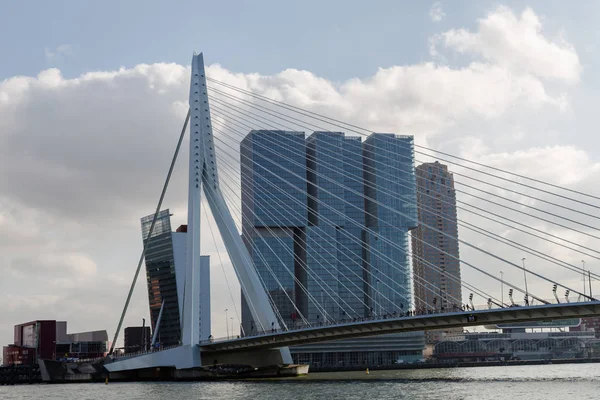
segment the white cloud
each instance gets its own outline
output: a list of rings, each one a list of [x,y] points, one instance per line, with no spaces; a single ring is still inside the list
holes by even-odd
[[[11,322],[0,333],[0,343],[11,341],[9,325],[27,319],[52,317],[68,319],[73,327],[114,329],[141,247],[139,218],[152,212],[174,149],[186,109],[190,68],[172,63],[159,63],[109,71],[92,71],[69,80],[57,69],[48,69],[33,77],[16,76],[0,82],[0,239],[0,271],[11,271],[0,283],[0,291],[10,302],[12,312],[2,318]],[[572,90],[580,79],[581,69],[576,50],[562,39],[554,39],[544,34],[540,19],[529,9],[518,18],[507,8],[499,8],[480,21],[476,32],[459,29],[447,31],[434,40],[440,51],[448,50],[473,57],[461,68],[429,62],[378,69],[371,77],[334,83],[307,71],[290,69],[271,75],[233,73],[216,64],[208,67],[208,75],[218,80],[377,131],[414,134],[418,143],[562,184],[587,189],[597,187],[598,166],[586,150],[572,145],[549,143],[545,132],[570,116]],[[182,153],[165,202],[175,213],[174,224],[185,222],[186,182],[186,151]],[[134,324],[148,313],[145,283],[140,279],[126,324]],[[218,271],[213,276],[219,304],[227,302],[229,296]],[[209,237],[203,251],[214,254],[213,265],[219,270],[217,252]],[[484,258],[464,249],[465,258],[485,263]],[[567,141],[571,133],[558,130],[554,137]],[[215,324],[215,336],[220,336],[225,329],[221,323]],[[465,237],[478,243],[482,239],[464,232]],[[478,279],[476,275],[466,271],[465,278]],[[505,254],[508,250],[496,245],[494,249]],[[236,299],[240,289],[233,288]],[[416,159],[426,161],[421,153]]]
[[[72,47],[70,44],[62,44],[54,48],[45,47],[44,52],[45,50],[46,61],[52,61],[56,59],[61,57],[70,56],[73,54]]]
[[[439,2],[435,2],[431,7],[429,11],[429,15],[432,21],[435,22],[439,22],[443,19],[444,19],[446,15],[442,8],[441,3]]]
[[[446,48],[454,50],[459,53],[480,57],[496,65],[518,73],[525,73],[544,78],[550,78],[559,80],[569,83],[575,83],[579,81],[582,71],[582,67],[577,53],[571,44],[561,37],[554,41],[544,35],[540,18],[531,8],[527,8],[518,16],[509,8],[501,6],[478,21],[478,30],[474,32],[464,29],[452,29],[439,35],[436,41]]]

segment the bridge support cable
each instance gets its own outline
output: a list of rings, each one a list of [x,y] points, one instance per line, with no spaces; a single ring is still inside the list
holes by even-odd
[[[406,301],[408,306],[410,304],[410,299],[408,299],[402,294],[396,291],[384,280],[382,284]],[[371,304],[378,305],[380,309],[381,304],[378,304],[377,300],[355,284],[353,285],[374,303]],[[382,297],[389,302],[393,303],[389,298],[379,291],[371,284],[367,284],[371,287],[372,291],[376,293],[376,296]],[[346,264],[341,264],[351,273],[356,277],[358,277],[361,281],[363,278],[362,276],[358,276],[355,271],[352,271]],[[286,191],[282,191],[281,194],[289,198],[289,200],[293,202],[298,201],[295,199],[291,196]],[[318,249],[323,250],[330,255],[331,254],[327,249],[317,242]],[[378,271],[381,273],[382,277],[389,281],[393,279],[381,271]],[[447,296],[455,300],[458,305],[462,302],[460,300],[452,296]],[[350,260],[358,266],[362,268],[362,266],[359,262],[355,260]],[[341,245],[342,249],[350,252],[351,250],[346,247],[345,245]],[[361,303],[367,307],[370,306],[361,300],[355,295],[356,298],[361,301]],[[386,256],[381,253],[373,251],[375,255]],[[343,233],[348,236],[350,240],[355,240],[349,234]],[[400,273],[406,274],[406,272],[396,268]],[[281,200],[275,200],[278,203],[283,201]],[[337,266],[330,265],[334,268]],[[333,278],[334,276],[328,271]],[[327,220],[327,217],[322,219]],[[345,289],[349,289],[346,286]],[[433,290],[429,290],[433,293]],[[487,299],[487,297],[481,296],[483,297]],[[389,260],[393,262],[390,258]]]
[[[278,116],[276,111],[274,112],[265,111],[264,107],[250,103],[220,91],[213,89],[218,94],[232,100],[240,102],[248,107],[258,110],[269,115],[278,117],[287,122],[297,125],[303,129],[315,129],[323,131],[327,131],[326,129],[297,119],[284,114]],[[518,204],[524,207],[529,208],[578,225],[595,230],[599,230],[598,228],[539,208],[480,189],[455,180],[455,183],[471,188],[492,196],[501,198],[505,201]],[[596,218],[600,218],[588,213],[583,213],[574,209],[550,202],[518,192],[513,191],[507,188],[492,184],[492,183],[479,180],[478,181],[502,190],[509,191],[562,208]],[[533,216],[520,210],[477,196],[459,189],[455,189],[456,192],[465,194],[527,216]],[[257,119],[251,116],[256,114],[250,111],[243,112],[237,107],[230,103],[221,100],[213,95],[214,101],[221,105],[227,106],[234,111],[252,119]],[[593,238],[600,239],[600,237],[585,232],[541,217],[535,217],[546,222]],[[262,116],[262,120],[273,122],[271,119]],[[290,118],[304,123],[304,125],[291,121]],[[462,174],[453,172],[454,175],[463,176],[467,176]],[[312,128],[307,128],[306,124],[314,126]],[[389,152],[389,150],[382,149],[383,152]],[[417,159],[414,160],[417,162],[424,162]],[[407,157],[403,155],[396,155],[405,158]],[[478,180],[475,178],[469,177],[469,179]],[[593,249],[587,248],[587,250],[594,251]],[[571,243],[583,247],[585,247],[575,243]],[[215,108],[219,111],[219,106]],[[559,239],[567,241],[559,237]]]
[[[275,190],[280,192],[284,196],[294,203],[299,200],[293,198],[288,192],[276,186],[272,182],[265,182]],[[374,254],[382,257],[380,258],[385,258],[392,263],[396,262],[390,258],[386,255],[378,251],[374,250]],[[357,239],[343,231],[339,231],[347,238],[351,240],[356,241]],[[220,134],[224,137],[229,138],[229,136],[225,133],[219,129],[215,129],[216,132]],[[448,277],[457,283],[461,283],[461,281],[451,276]],[[324,220],[328,222],[333,222],[326,217],[320,217]],[[462,280],[462,284],[466,286],[464,287],[469,287],[468,283]],[[481,296],[487,300],[490,296],[487,294]],[[410,302],[409,299],[404,298],[402,294],[395,292],[402,297],[408,302]],[[432,265],[432,267],[438,270],[438,272],[443,272],[436,266]],[[395,268],[400,272],[404,274],[408,272]],[[389,279],[391,282],[391,278],[384,274],[383,274],[385,278]],[[345,246],[341,246],[346,250],[351,251]],[[217,141],[222,142],[222,139],[216,138]],[[461,303],[459,299],[453,298],[459,303]],[[477,288],[471,288],[476,292],[478,291]],[[386,284],[391,291],[393,288]],[[274,202],[278,202],[279,200],[273,199]],[[229,154],[225,151],[220,153]],[[358,243],[362,245],[362,242],[356,242]],[[227,145],[227,147],[232,148],[231,146]],[[321,200],[316,200],[319,202]],[[318,245],[322,248],[322,246]]]
[[[398,250],[405,252],[406,252],[406,250],[401,248],[397,244],[393,242],[391,242],[387,243],[391,245],[394,247]],[[334,209],[331,209],[332,212],[341,216],[343,216],[343,214],[339,213],[340,212]],[[513,288],[523,293],[527,292],[515,286]],[[329,209],[331,206],[327,204],[321,204],[324,206]],[[218,132],[225,136],[227,136],[228,135],[219,130]],[[275,175],[275,174],[270,171],[265,171],[270,174]],[[357,224],[355,221],[349,220],[349,222],[354,223],[352,224]],[[318,202],[320,201],[320,200],[313,198],[312,199]],[[467,263],[466,265],[472,266],[472,267],[477,269],[477,268]],[[387,256],[383,255],[384,258],[390,258]],[[264,167],[260,166],[258,166],[262,169],[264,169]],[[494,277],[496,280],[500,281],[499,279]],[[407,272],[405,271],[401,271],[406,274]],[[375,233],[372,231],[370,231],[370,233]],[[286,194],[284,191],[282,194]],[[394,262],[394,261],[390,259],[390,261]],[[489,298],[489,296],[484,298]],[[217,138],[217,140],[221,140],[219,139]],[[463,280],[463,284],[465,283]],[[233,147],[232,150],[234,150]],[[359,226],[361,225],[356,225]]]
[[[241,335],[244,336],[243,327],[241,321],[241,317],[232,292],[227,275],[225,271],[224,265],[214,233],[212,225],[210,222],[208,214],[206,210],[208,204],[204,202],[203,210],[212,239],[219,261],[220,266],[222,271],[234,310],[241,331]]]
[[[295,106],[258,94],[212,78],[207,78],[208,81],[234,91],[261,101],[320,121],[361,135],[367,135],[371,133],[371,130],[330,117],[320,114]],[[587,193],[568,188],[538,179],[529,177],[509,171],[450,154],[423,146],[414,144],[415,146],[433,152],[445,155],[483,167],[520,178],[586,197],[600,200],[600,197]],[[598,209],[600,206],[580,201],[566,196],[562,196],[551,191],[546,193],[553,195]],[[520,185],[527,186],[521,182],[506,179],[493,175],[494,177],[505,180]],[[541,190],[535,187],[532,187],[534,189]]]
[[[470,285],[464,280],[460,280],[450,275],[447,277],[451,280],[468,288],[486,300],[494,297],[485,293],[482,295],[480,290],[475,287]],[[401,270],[393,265],[397,262],[384,254],[376,250],[373,251],[375,255],[390,262],[393,267],[399,272],[403,274],[408,275],[406,271]],[[283,191],[275,186],[271,182],[266,182],[276,190],[281,191],[281,194],[289,198],[293,202],[297,202],[297,199],[295,199],[284,190]],[[439,267],[421,258],[416,258],[419,260],[440,273],[444,273]],[[357,240],[344,232],[343,234],[352,241]],[[225,133],[219,130],[214,130],[223,136],[228,137]],[[431,288],[425,287],[425,289],[437,295]],[[408,256],[405,249],[398,247],[396,248],[402,251]],[[323,217],[324,220],[331,222],[327,217]],[[389,289],[394,290],[389,285],[385,284]],[[392,279],[384,274],[384,277],[391,280]],[[459,299],[453,298],[459,303],[461,302]],[[217,141],[221,142],[221,138],[216,138]],[[322,204],[329,208],[330,206],[326,204]]]
[[[382,308],[381,305],[366,292],[358,286],[354,285],[358,290],[362,292],[373,301],[373,305],[379,306],[379,308]],[[318,283],[318,276],[314,276],[311,272],[309,267],[304,263],[302,263],[303,267],[309,275],[313,277],[314,281]],[[343,283],[338,281],[344,288],[353,294],[365,307],[370,307],[368,305],[352,292],[350,291],[348,287],[343,284]],[[343,299],[339,299],[346,304],[346,307],[343,307],[336,302],[336,305],[342,310],[347,310],[353,308],[347,303]],[[320,248],[331,255],[327,249],[322,246],[318,243],[317,244]],[[320,280],[332,291],[330,286],[321,278]],[[335,298],[340,296],[336,296],[328,295],[335,303]],[[392,301],[383,295],[380,291],[379,295],[383,297],[390,302]],[[329,263],[333,270],[338,267]],[[328,270],[327,271],[333,278],[337,278]],[[389,289],[393,290],[393,288],[388,285],[384,282]],[[408,305],[410,303],[409,299],[405,299]],[[391,279],[384,274],[384,278]],[[403,295],[397,292],[395,293],[403,297]],[[375,287],[371,285],[375,292],[376,291]],[[454,299],[459,303],[460,303],[460,300]],[[319,261],[315,259],[314,260],[314,256],[310,255],[313,257],[314,261]],[[318,308],[319,308],[319,304],[315,304]],[[335,319],[335,318],[330,316],[330,319]],[[283,195],[288,193],[282,192]],[[329,314],[325,311],[324,312],[325,314]],[[292,198],[291,198],[291,200],[297,200]],[[276,200],[275,200],[275,202],[281,202]],[[350,267],[344,266],[348,269]],[[351,269],[350,272],[354,272]],[[217,132],[219,130],[214,130]],[[323,286],[319,285],[321,288]],[[221,139],[216,139],[219,140]],[[363,277],[358,277],[361,278]],[[451,297],[453,296],[448,296]]]
[[[257,272],[258,277],[261,283],[261,284],[266,292],[269,299],[269,302],[272,304],[274,313],[276,314],[276,318],[277,318],[281,321],[277,321],[284,324],[283,320],[280,315],[278,315],[279,311],[275,306],[275,302],[273,298],[271,296],[269,292],[265,283],[259,273]],[[269,329],[268,325],[266,327],[260,322],[262,321],[256,321],[259,325],[263,332],[267,332]],[[252,304],[251,299],[245,299],[250,302],[250,307],[256,307]],[[243,283],[240,279],[240,284],[243,285]],[[206,196],[210,196],[209,192]],[[285,328],[286,328],[285,325],[281,325]],[[221,182],[222,184],[225,182]],[[273,322],[275,321],[270,321]]]
[[[310,324],[310,322],[290,297],[285,287],[281,283],[277,276],[269,266],[269,264],[255,244],[253,242],[252,244],[254,251],[277,282],[279,286],[286,295],[291,304],[292,304],[302,319],[306,324]],[[299,287],[304,291],[310,301],[311,300],[319,309],[318,303],[314,297],[302,283],[298,279],[290,269],[286,267],[285,269]],[[225,196],[229,203],[231,208],[242,216],[244,220],[244,215],[242,214],[241,209],[237,208],[228,196]],[[285,262],[277,254],[268,243],[264,243],[269,247],[270,251],[277,259],[281,264],[285,266]],[[228,174],[222,170],[223,174],[233,181]],[[246,216],[245,221],[248,223],[252,223]],[[257,229],[253,227],[254,231],[258,233]],[[269,288],[265,285],[267,292]],[[228,189],[233,192],[234,192],[234,189]],[[280,318],[284,319],[280,314]],[[226,183],[223,184],[229,187]],[[221,165],[228,165],[225,163]],[[270,228],[266,227],[269,231]],[[225,183],[228,180],[224,180]],[[280,242],[282,241],[278,238]],[[274,305],[275,301],[273,301]]]
[[[275,280],[278,285],[284,292],[291,302],[291,299],[285,290],[278,277],[272,270],[264,257],[256,246],[253,246],[253,249],[268,269],[271,275]],[[272,303],[274,305],[276,304],[270,294],[267,286],[259,273],[258,275],[262,283],[264,288],[269,296]],[[231,202],[229,200],[229,206],[233,206],[235,211],[241,215],[241,211]],[[222,184],[227,188],[229,187],[227,180],[223,180]],[[296,309],[300,315],[301,319],[306,320],[300,311],[301,310]],[[283,261],[274,253],[277,258],[279,262],[283,263]],[[237,222],[241,224],[240,218],[236,218]],[[280,311],[275,308],[273,310],[277,313]],[[283,319],[280,314],[279,317],[284,324]],[[288,271],[293,278],[293,273],[288,270]],[[228,199],[224,194],[226,200]]]
[[[391,242],[389,242],[399,250],[406,252],[406,250],[399,247],[395,243]],[[388,258],[392,263],[396,263],[387,256],[383,254],[379,254],[384,257],[382,258]],[[223,136],[227,136],[224,132],[220,130],[215,130]],[[235,150],[230,146],[224,143],[221,139],[217,138],[216,139],[216,140],[222,142],[233,150]],[[335,210],[336,209],[331,209],[331,211],[339,215],[339,211]],[[481,297],[487,300],[490,296],[486,294],[486,295]],[[327,208],[331,207],[327,204],[321,204]],[[284,191],[282,191],[282,194],[284,195],[288,194]],[[406,274],[408,272],[404,271],[399,271]],[[356,222],[350,220],[349,222],[354,223]],[[268,171],[267,170],[268,173],[273,174],[272,172]],[[291,198],[292,202],[296,199]],[[319,201],[321,201],[317,199],[313,200]],[[436,268],[438,267],[436,267],[432,265],[432,267]],[[277,189],[281,191],[281,188]],[[465,284],[464,280],[462,284]],[[515,289],[519,290],[519,289],[515,287]],[[228,153],[226,152],[220,152],[223,153]],[[258,167],[265,168],[261,166],[260,166]],[[524,290],[523,293],[525,293]]]
[[[288,192],[277,187],[270,182],[265,182],[273,187],[277,191],[279,191],[282,195],[287,197],[293,202],[297,202],[298,200],[293,198]],[[374,255],[375,254],[384,258],[388,258],[388,261],[395,263],[395,261],[390,258],[382,253],[374,251]],[[224,137],[230,137],[225,133],[219,129],[215,129],[216,132],[221,134]],[[228,145],[219,138],[216,138],[216,140],[223,143],[230,148],[233,149],[232,147]],[[404,296],[397,292],[395,293],[399,295],[404,298],[405,301],[410,302],[410,299],[405,298]],[[345,233],[341,233],[347,236],[351,240],[357,240],[344,232]],[[326,216],[321,218],[327,221],[332,223]],[[408,272],[400,270],[398,271],[404,274]],[[347,250],[349,251],[348,247],[342,246]],[[385,276],[387,278],[391,280],[391,277]],[[388,286],[389,289],[393,290],[389,285]],[[274,198],[273,201],[278,202]],[[221,152],[226,154],[228,152]],[[321,200],[316,200],[319,202]],[[322,205],[329,206],[324,204]],[[487,296],[486,299],[490,296]]]
[[[319,280],[328,286],[330,292],[333,289],[325,282],[323,278],[319,278],[318,276],[314,276],[311,271],[310,267],[303,262],[300,262],[301,265],[310,276],[312,276],[316,283]],[[369,305],[365,303],[352,291],[346,286],[341,282],[339,282],[348,292],[353,294],[357,300],[359,300],[365,307],[369,307]],[[362,292],[366,296],[375,302],[375,300],[366,292],[361,288],[354,283],[355,288]],[[329,250],[328,250],[317,241],[317,246],[326,253],[331,256],[333,256]],[[346,301],[339,299],[347,305],[344,308],[337,304],[340,309],[350,309],[352,308]],[[338,267],[334,265],[328,260],[329,267],[330,265],[334,270]],[[329,269],[325,269],[330,275],[330,276],[337,279]],[[353,273],[358,277],[355,272],[351,270],[348,266],[344,265],[349,271]],[[274,216],[270,211],[265,211],[268,216]],[[281,201],[276,199],[272,199],[274,203],[281,203]],[[296,244],[301,246],[303,244],[294,239],[293,239]],[[312,254],[308,254],[313,260],[318,262]],[[266,228],[271,234],[273,233],[268,226]],[[340,296],[333,296],[329,295],[329,297],[333,299]],[[360,264],[354,260],[353,261],[362,268],[362,264]],[[242,194],[248,194],[247,192],[242,189]],[[347,247],[342,245],[343,248],[349,251]],[[283,195],[289,195],[285,192],[282,192]],[[292,201],[297,200],[290,196]],[[274,186],[277,190],[281,190],[281,189]],[[404,299],[408,302],[409,302],[409,299]],[[266,182],[270,185],[273,183]],[[387,297],[386,300],[390,301]],[[218,137],[217,140],[221,140]],[[246,220],[250,223],[251,221]],[[218,132],[220,130],[215,130]],[[235,193],[233,189],[232,192]],[[321,288],[323,286],[319,285]],[[229,178],[232,179],[234,178]],[[265,194],[267,193],[262,193]],[[396,293],[399,294],[401,293]]]
[[[526,227],[530,229],[534,230],[578,246],[599,254],[596,250],[590,248],[568,240],[562,238],[556,235],[553,235],[549,233],[518,222],[513,220],[491,212],[488,210],[483,210],[480,208],[467,203],[462,202],[457,199],[457,203],[463,203],[470,206],[475,208],[489,213],[495,216]],[[599,258],[588,253],[557,243],[546,238],[542,238],[540,239],[546,240],[552,243],[563,246],[572,250],[577,251],[584,255],[599,259]],[[245,113],[234,107],[231,109],[236,112],[251,118],[255,120],[260,121],[259,119]],[[518,212],[523,214],[523,212],[519,210],[515,210],[509,207],[494,202],[490,202],[492,203]],[[534,234],[530,232],[524,231],[518,228],[513,228],[520,231],[536,237],[540,238],[539,236]],[[482,217],[490,220],[500,224],[506,225],[499,221],[497,221],[488,217]],[[226,111],[223,111],[218,107],[215,108],[221,113],[228,114]],[[229,114],[228,116],[230,120],[231,119],[235,120],[236,119]],[[482,200],[487,201],[487,199],[472,195]],[[543,221],[552,223],[553,222],[542,218]],[[288,126],[284,128],[291,129],[295,129]],[[466,209],[466,211],[473,213],[473,211]],[[407,158],[407,156],[399,155],[401,157]],[[224,103],[217,100],[217,103]],[[564,227],[564,225],[558,224],[559,226]],[[471,195],[470,193],[464,192],[468,195]],[[531,216],[538,219],[540,217]],[[489,193],[491,192],[484,191],[484,193]],[[459,209],[463,209],[465,208],[457,207]],[[529,216],[531,215],[526,213],[524,214]],[[272,122],[274,121],[267,119],[265,119]],[[305,126],[301,126],[302,128],[306,128]],[[459,189],[455,191],[461,192]],[[577,267],[572,265],[572,267],[577,268]],[[474,213],[478,216],[480,214]],[[582,232],[578,230],[574,231]],[[592,237],[596,237],[593,234]],[[255,115],[257,114],[249,113]],[[229,103],[225,103],[230,105]],[[565,228],[569,229],[568,227]]]
[[[504,208],[512,210],[521,214],[537,218],[539,218],[521,211],[505,205],[494,202],[490,200],[473,195],[468,192],[461,191],[459,188],[454,190],[460,193],[464,193],[471,196],[476,197],[481,200],[492,203]],[[223,102],[217,99],[213,101],[222,104],[224,103],[233,107],[229,108],[233,111],[255,120],[259,120],[256,118],[247,114],[256,115],[256,114],[249,111],[243,112],[234,106],[229,103]],[[540,230],[536,230],[547,235],[581,247],[586,249],[590,251],[600,253],[593,249],[586,247],[574,242],[565,239],[558,236],[547,233]],[[580,230],[573,229],[546,219],[540,218],[544,221],[561,227],[581,233]],[[528,204],[518,203],[523,206],[539,210],[538,208],[527,205]],[[300,124],[296,123],[294,124],[304,129],[312,129]],[[499,189],[504,190],[508,189],[489,183],[487,183]],[[246,104],[253,109],[258,107],[251,104]],[[262,116],[263,120],[273,122],[272,120]],[[483,192],[488,194],[492,192],[490,192],[475,188],[475,189]],[[498,195],[493,195],[496,196],[501,197],[506,201],[512,201],[511,199],[507,199],[503,197]],[[581,224],[589,228],[597,229],[586,224]],[[287,118],[279,117],[283,120],[290,122]],[[383,152],[389,153],[390,150],[382,149]],[[591,237],[595,238],[597,236],[583,233]],[[456,202],[470,205],[469,203],[465,203],[458,200]],[[328,131],[323,128],[319,127],[317,127],[319,130]],[[396,155],[403,158],[407,158],[407,156],[401,155]],[[580,223],[570,219],[566,219],[575,223]],[[510,219],[494,214],[500,217],[512,221]],[[455,179],[455,183],[464,184],[456,180]],[[418,162],[424,162],[417,159],[414,160]],[[295,129],[290,127],[288,125],[287,129]],[[558,207],[560,207],[560,205],[555,204],[551,203]],[[275,115],[277,114],[267,113],[270,115]],[[549,214],[556,216],[553,212]],[[220,107],[215,107],[218,109]],[[589,214],[584,213],[585,215]]]
[[[301,265],[305,272],[314,278],[319,278],[311,274],[310,268],[303,262],[300,262]],[[303,289],[307,295],[312,296],[314,299],[314,296],[310,295],[310,291],[301,284],[301,282],[297,281]],[[340,300],[344,302],[346,306],[342,307],[339,303],[336,302],[336,305],[341,309],[347,308],[351,308],[344,300]],[[320,281],[328,287],[330,293],[333,289],[321,278],[320,277]],[[267,230],[270,231],[268,232],[274,236],[272,237],[277,237],[271,229],[271,228],[265,225]],[[318,283],[319,279],[315,279],[315,281],[319,286],[323,291],[324,289],[322,285]],[[232,182],[234,179],[224,171],[223,172]],[[235,189],[230,189],[232,193],[233,193],[235,197],[236,195],[237,190]],[[298,245],[302,245],[296,239],[292,238],[292,240]],[[267,216],[268,216],[272,217],[273,215],[270,211],[266,211]],[[245,221],[250,225],[252,222],[246,217]],[[329,297],[333,299],[335,302],[335,297],[339,297],[337,296],[333,296],[329,295]],[[334,279],[336,277],[328,270],[327,270]],[[242,216],[243,218],[244,216],[240,209],[239,208],[238,210]],[[319,308],[320,308],[318,302],[314,304]],[[328,314],[323,308],[323,311],[324,315]],[[259,232],[258,231],[255,227],[254,230],[257,234]],[[255,217],[261,222],[262,223],[261,219],[259,217]],[[242,190],[242,193],[245,193],[245,191],[241,189],[241,185],[239,190]],[[310,256],[314,259],[314,256],[311,254]],[[227,165],[226,161],[223,165]],[[273,251],[272,251],[275,255],[277,253]],[[330,264],[331,267],[336,267],[334,266]],[[277,199],[273,201],[277,202]],[[285,250],[289,251],[289,248]],[[216,130],[214,130],[218,132],[220,131]],[[230,201],[233,204],[234,202]],[[293,258],[293,254],[291,254],[292,256]],[[332,317],[330,316],[330,318],[334,318]],[[348,289],[347,287],[344,288]],[[361,288],[356,287],[359,289]],[[316,258],[315,261],[317,261]],[[296,279],[295,276],[294,279]],[[219,140],[221,139],[216,139]]]
[[[181,146],[190,117],[190,108],[188,111],[179,138],[163,187],[159,199],[149,230],[148,235],[143,242],[143,247],[133,279],[125,303],[123,310],[121,314],[109,352],[109,354],[113,354],[122,325],[138,278],[145,255],[148,242],[152,236],[153,231],[171,178],[179,153]]]
[[[554,223],[553,221],[545,220],[546,222],[556,224],[567,229],[572,229],[572,228],[565,226],[561,224]],[[501,204],[495,203],[496,204],[502,207],[504,207],[512,210],[518,212],[522,212]],[[239,101],[244,101],[234,97],[232,98],[231,96],[228,98],[233,99]],[[256,106],[252,104],[248,104],[249,107],[256,108]],[[580,222],[569,219],[566,220],[573,221],[574,223],[578,223],[580,224]],[[586,233],[579,230],[575,230],[578,232],[586,235]],[[550,235],[558,238],[562,240],[566,240],[555,235]],[[544,212],[544,210],[539,209],[535,207],[532,207],[535,209]],[[573,242],[570,243],[580,246],[582,246],[578,244]],[[585,224],[581,224],[583,225],[593,228],[595,228]],[[595,251],[595,250],[588,248],[588,250],[596,252]],[[479,198],[485,201],[487,201],[487,199],[483,198]],[[554,204],[558,207],[563,207],[560,205]],[[528,207],[527,203],[522,206]],[[592,237],[596,237],[593,235],[587,234]],[[275,115],[272,113],[267,113],[270,115]],[[553,213],[549,213],[556,216],[558,216],[557,215]],[[502,188],[503,190],[507,190],[507,188]],[[510,201],[510,199],[505,199],[506,201]],[[571,209],[569,210],[576,211],[578,210]],[[483,191],[486,193],[490,193],[491,192]],[[588,214],[584,213],[586,215],[590,215],[592,214]],[[456,181],[454,182],[458,183],[460,182]],[[319,127],[322,131],[323,129]],[[281,118],[284,119],[285,121],[285,118]],[[546,232],[543,233],[547,234]]]
[[[494,254],[486,251],[480,248],[469,243],[459,239],[459,242],[478,250],[496,259],[504,262],[518,269],[524,270],[523,267],[506,260],[501,257]],[[552,283],[556,283],[560,286],[566,288],[565,285],[559,284],[550,279],[532,271],[527,271],[531,274],[548,281]],[[429,228],[445,236],[450,236],[445,233],[438,230],[438,229],[427,226]],[[545,301],[537,297],[537,300],[543,302]],[[401,215],[403,215],[395,210],[391,210],[398,213]],[[524,292],[522,293],[527,293],[527,291],[518,290]],[[497,280],[499,278],[492,277]],[[327,179],[326,176],[322,178]],[[435,248],[439,251],[440,249]],[[536,298],[534,295],[533,298]],[[432,245],[426,244],[430,246]]]
[[[456,156],[423,146],[415,145],[415,147],[423,148],[428,151],[444,155],[477,165],[478,166],[490,169],[506,174],[516,176],[520,178],[532,181],[570,192],[575,194],[600,200],[600,197],[554,184],[536,179],[488,165]],[[586,202],[556,193],[542,189],[516,181],[492,174],[448,160],[443,160],[446,162],[481,173],[488,176],[519,185],[567,200],[597,209],[600,209],[599,205]],[[418,152],[421,154],[427,155],[426,153]]]
[[[600,260],[600,257],[595,256],[585,252],[548,239],[535,234],[510,225],[463,207],[457,206],[455,208],[466,211],[483,218],[529,235],[549,242],[550,243],[578,252],[581,254]],[[595,250],[578,244],[548,233],[541,230],[492,212],[467,203],[462,202],[457,199],[457,203],[462,203],[481,211],[486,212],[489,214],[536,231],[549,235],[595,252]],[[400,184],[396,181],[392,182],[391,179],[381,176],[383,180],[397,184],[407,189],[407,185]],[[231,115],[227,115],[227,113],[221,114],[219,107],[215,107],[213,106],[221,117],[229,116],[231,119]],[[565,268],[574,269],[581,269],[577,266],[572,264],[568,264],[571,268],[567,267]],[[425,197],[432,198],[434,196],[422,193],[419,193]],[[457,221],[461,226],[464,222],[460,218],[456,218]],[[239,124],[234,119],[233,124],[239,126]],[[364,182],[365,186],[369,186],[368,182]],[[377,188],[380,191],[385,191],[385,189]],[[564,266],[565,262],[557,264]],[[289,127],[283,127],[287,129],[294,129]],[[401,181],[408,182],[404,179],[400,179]],[[442,201],[442,203],[447,204],[447,201]],[[479,227],[479,228],[487,231],[487,229]],[[394,178],[398,179],[398,175]]]

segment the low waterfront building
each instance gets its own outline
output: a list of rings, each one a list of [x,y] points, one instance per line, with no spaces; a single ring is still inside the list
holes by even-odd
[[[328,367],[374,366],[389,365],[397,363],[409,363],[418,361],[422,359],[425,346],[425,337],[422,331],[404,333],[335,341],[292,347],[290,349],[294,362],[300,364],[310,364],[311,368]]]
[[[594,332],[566,332],[555,331],[551,332],[522,332],[504,333],[488,332],[466,333],[449,336],[435,344],[433,351],[433,357],[436,361],[449,363],[464,362],[476,362],[506,360],[539,360],[585,358],[592,357],[588,350],[595,347],[595,341]]]
[[[3,347],[3,365],[28,365],[36,363],[38,359],[46,359],[50,360],[61,359],[86,359],[102,357],[107,353],[108,335],[106,330],[67,334],[67,321],[37,320],[14,326],[14,342]]]

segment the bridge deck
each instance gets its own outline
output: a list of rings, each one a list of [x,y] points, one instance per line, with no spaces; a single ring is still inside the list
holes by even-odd
[[[320,342],[403,332],[445,329],[449,328],[544,320],[596,316],[600,315],[600,301],[555,304],[497,309],[453,312],[442,314],[436,314],[413,316],[407,316],[377,320],[344,323],[271,333],[228,340],[201,343],[201,352],[239,351],[264,348],[275,348]]]

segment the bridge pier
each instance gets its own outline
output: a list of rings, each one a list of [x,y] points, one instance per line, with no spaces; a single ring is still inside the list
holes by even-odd
[[[202,366],[208,366],[218,364],[235,364],[248,365],[254,367],[266,367],[278,365],[287,365],[292,364],[291,355],[288,348],[259,349],[240,351],[210,351],[202,352]],[[284,359],[283,355],[286,353],[289,355],[289,359]]]

